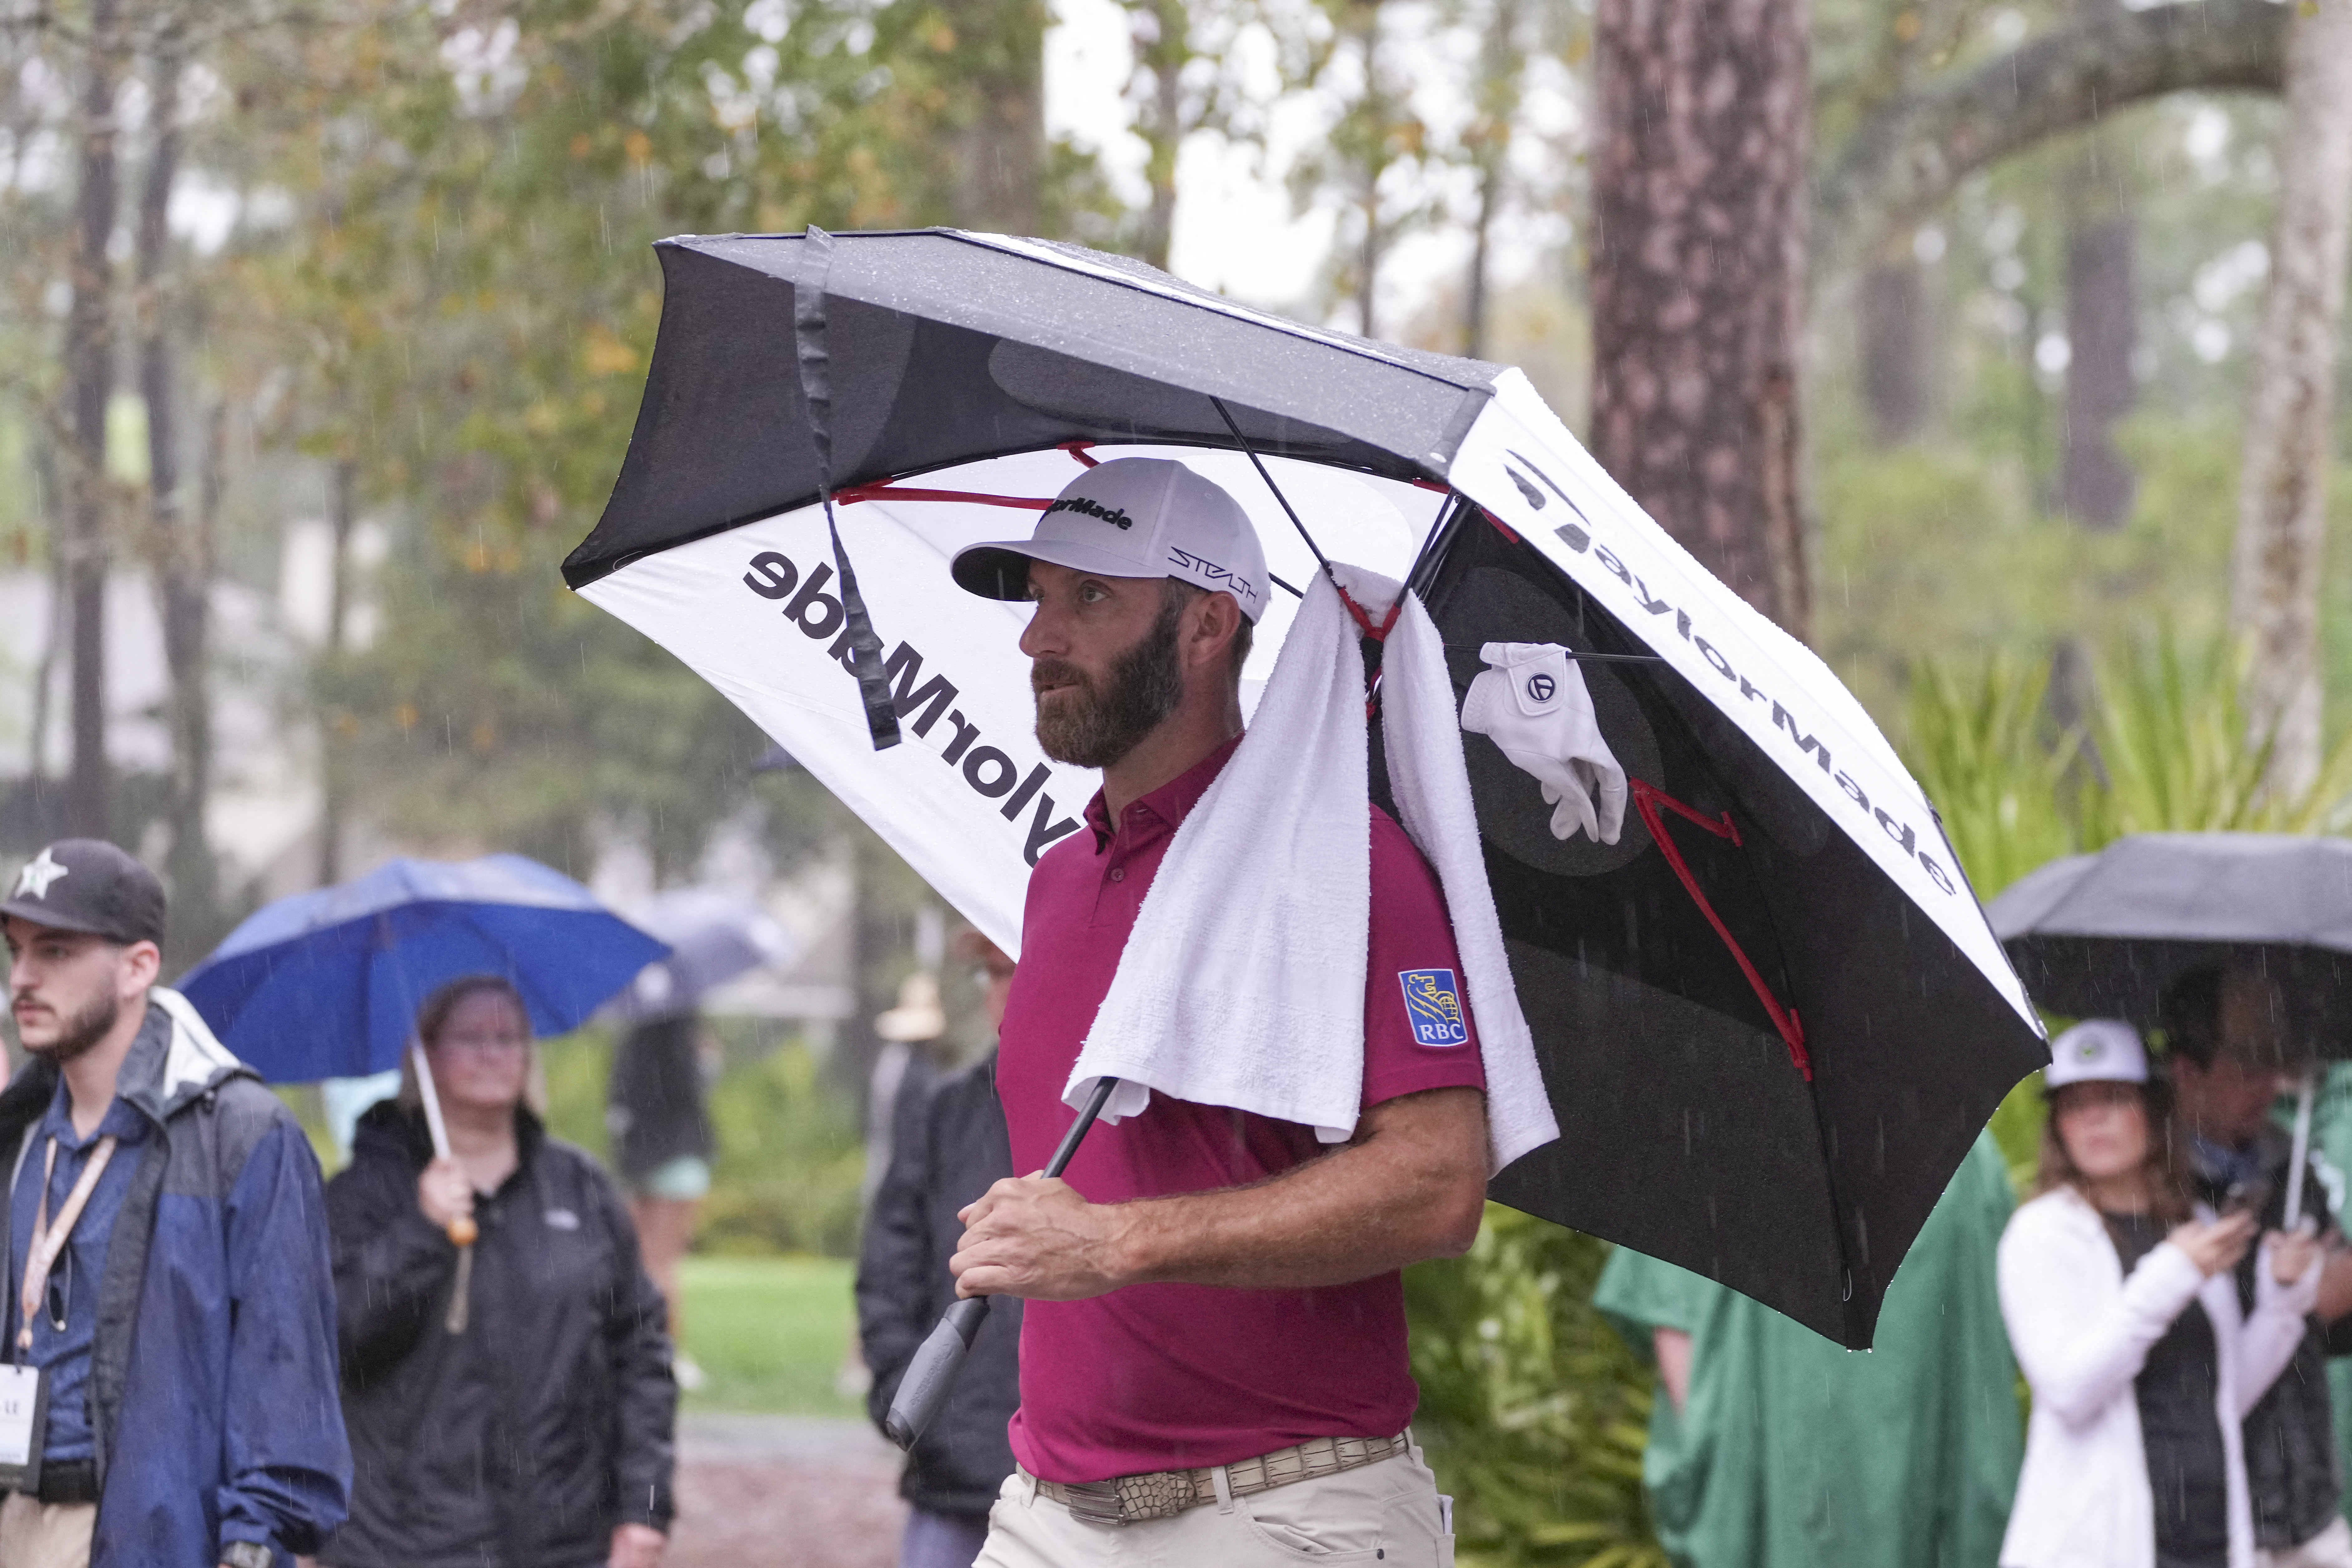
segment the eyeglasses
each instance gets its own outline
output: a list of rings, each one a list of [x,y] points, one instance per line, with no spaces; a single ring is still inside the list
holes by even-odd
[[[434,1042],[434,1049],[452,1054],[466,1054],[481,1058],[522,1054],[530,1044],[529,1037],[512,1034],[478,1035],[451,1033],[443,1035]]]

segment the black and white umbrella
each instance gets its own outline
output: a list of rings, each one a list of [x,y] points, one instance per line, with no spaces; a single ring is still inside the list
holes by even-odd
[[[662,243],[667,300],[641,415],[607,511],[564,568],[574,588],[672,650],[741,707],[1002,948],[1017,953],[1024,882],[1040,852],[1078,826],[1097,777],[1041,756],[1019,634],[1026,611],[957,590],[946,567],[956,549],[1020,526],[1087,464],[1117,455],[1177,456],[1225,486],[1253,515],[1276,580],[1303,586],[1321,552],[1409,581],[1431,610],[1465,691],[1486,641],[1550,642],[1632,660],[1583,666],[1606,740],[1631,777],[1637,816],[1614,847],[1552,837],[1538,785],[1480,734],[1465,737],[1481,830],[1517,984],[1563,1135],[1498,1174],[1496,1198],[1715,1277],[1846,1344],[1867,1345],[1885,1288],[1948,1179],[2006,1089],[2047,1059],[2038,1024],[1920,792],[1861,707],[1820,661],[1696,564],[1600,469],[1515,370],[1354,339],[1251,310],[1125,259],[1034,240],[931,230],[875,235],[696,237]],[[1244,676],[1264,679],[1294,609],[1278,595]],[[861,690],[859,607],[879,645]]]

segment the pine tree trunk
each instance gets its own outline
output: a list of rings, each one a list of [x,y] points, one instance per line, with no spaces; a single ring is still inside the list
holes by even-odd
[[[964,98],[956,141],[959,180],[951,197],[956,222],[966,228],[1018,235],[1039,233],[1045,152],[1043,101],[1043,51],[1048,16],[1043,0],[950,0],[943,8],[957,37],[960,89]]]
[[[2273,737],[2268,784],[2286,796],[2303,793],[2315,781],[2320,764],[2322,699],[2318,607],[2333,407],[2333,363],[2344,297],[2348,219],[2352,219],[2352,0],[2306,0],[2294,8],[2286,48],[2286,106],[2278,222],[2259,334],[2242,472],[2233,573],[2233,627],[2251,646],[2248,706],[2257,738]]]
[[[2115,444],[2115,428],[2136,404],[2136,379],[2132,363],[2137,342],[2136,222],[2120,184],[2120,174],[2099,137],[2087,138],[2084,155],[2064,184],[2073,218],[2067,243],[2067,331],[2071,354],[2067,368],[2061,467],[2062,508],[2077,521],[2098,530],[2118,529],[2128,518],[2136,497],[2137,479]]]
[[[115,282],[108,250],[117,213],[117,98],[128,49],[117,0],[92,0],[79,137],[75,231],[64,353],[68,416],[72,437],[68,568],[69,611],[71,758],[66,795],[66,822],[70,834],[104,837],[110,829],[111,775],[107,751],[105,598],[108,567],[107,422],[114,385],[113,328]]]
[[[1799,391],[1806,231],[1810,20],[1808,0],[1600,0],[1595,25],[1601,128],[1592,176],[1597,234],[1591,268],[1595,374],[1591,427],[1593,454],[1660,524],[1736,591],[1800,637],[1808,622]]]
[[[136,226],[140,386],[148,418],[151,521],[163,640],[170,684],[166,710],[173,759],[167,814],[173,922],[176,930],[199,939],[211,933],[216,902],[215,868],[205,827],[212,765],[209,685],[209,596],[215,562],[208,505],[189,506],[181,480],[180,390],[174,361],[173,279],[168,207],[184,142],[176,113],[183,62],[178,37],[169,34],[157,43],[152,112],[156,129],[141,188]]]
[[[1861,282],[1859,326],[1863,390],[1874,439],[1882,447],[1898,446],[1915,437],[1924,426],[1927,410],[1927,369],[1928,340],[1925,282],[1918,263],[1909,252],[1907,237],[1901,248],[1885,255],[1866,271]]]
[[[348,634],[351,545],[356,524],[356,471],[354,463],[344,458],[333,466],[331,486],[330,604],[321,662],[331,668],[343,651]],[[321,801],[317,880],[320,886],[331,886],[341,880],[341,854],[351,780],[349,749],[335,730],[340,714],[328,714],[321,729]]]

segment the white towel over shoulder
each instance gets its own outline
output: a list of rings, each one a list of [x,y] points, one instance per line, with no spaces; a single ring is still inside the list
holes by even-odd
[[[1297,615],[1248,731],[1223,769],[1178,829],[1155,876],[1064,1096],[1079,1106],[1100,1076],[1122,1080],[1101,1114],[1108,1121],[1141,1112],[1152,1089],[1192,1102],[1222,1105],[1315,1127],[1325,1142],[1351,1136],[1361,1097],[1370,889],[1369,810],[1363,666],[1351,619],[1328,583],[1318,577]]]
[[[1363,668],[1356,625],[1328,582],[1318,575],[1293,625],[1247,735],[1177,832],[1154,879],[1063,1096],[1075,1108],[1106,1075],[1122,1080],[1102,1112],[1109,1121],[1143,1111],[1152,1090],[1311,1126],[1327,1143],[1352,1137],[1360,1109],[1370,915],[1370,813]],[[1488,1085],[1491,1169],[1558,1135],[1509,973],[1480,850],[1453,700],[1436,633],[1416,601],[1407,603],[1384,655],[1384,736],[1402,824],[1435,867],[1449,906]],[[1396,583],[1343,566],[1351,596],[1376,616],[1396,597]]]

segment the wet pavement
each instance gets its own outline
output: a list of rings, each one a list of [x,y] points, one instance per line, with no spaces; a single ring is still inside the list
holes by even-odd
[[[679,1417],[678,1513],[667,1558],[667,1568],[754,1568],[766,1563],[803,1568],[892,1568],[906,1510],[896,1492],[899,1456],[865,1421],[688,1411]]]

